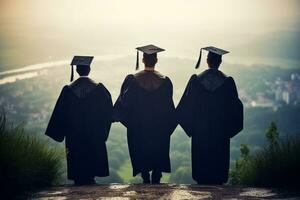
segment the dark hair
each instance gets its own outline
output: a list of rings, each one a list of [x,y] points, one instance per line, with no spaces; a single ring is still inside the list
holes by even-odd
[[[89,74],[90,70],[90,66],[77,65],[76,69],[77,73],[81,76],[87,76]]]
[[[214,53],[209,52],[208,56],[207,57],[208,61],[211,66],[209,67],[214,67],[218,68],[220,65],[222,61],[222,56]]]
[[[157,62],[157,53],[151,54],[146,54],[144,53],[143,55],[143,59],[146,66],[149,67],[154,67]]]

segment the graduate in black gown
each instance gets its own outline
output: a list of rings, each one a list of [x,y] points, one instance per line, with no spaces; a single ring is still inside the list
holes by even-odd
[[[176,112],[172,97],[173,93],[173,88],[171,80],[154,69],[157,59],[157,53],[164,50],[153,45],[147,45],[136,49],[143,52],[143,61],[145,69],[133,75],[131,74],[126,77],[123,83],[120,94],[114,106],[114,119],[121,122],[127,129],[128,146],[133,170],[133,177],[140,173],[144,183],[159,183],[163,172],[171,173],[169,153],[170,143],[170,137],[176,127],[177,123],[175,119]],[[137,52],[137,68],[138,70],[139,57]],[[150,173],[152,170],[151,181],[150,178]]]
[[[45,133],[47,135],[56,141],[61,142],[65,139],[68,179],[74,180],[76,185],[90,184],[94,183],[94,177],[97,176],[101,177],[108,176],[109,172],[106,146],[106,142],[110,130],[112,118],[112,102],[110,93],[103,84],[94,82],[94,81],[87,77],[90,71],[90,64],[93,58],[94,57],[75,56],[71,64],[72,68],[71,82],[73,79],[73,65],[77,65],[76,69],[80,77],[69,85],[64,86],[56,104]]]
[[[234,79],[220,71],[219,67],[222,61],[222,55],[229,52],[213,47],[206,47],[205,50],[209,51],[207,59],[208,69],[198,75],[193,75],[190,79],[183,95],[177,107],[177,111],[179,123],[188,136],[192,138],[192,177],[199,184],[222,184],[227,182],[228,178],[229,163],[230,157],[230,139],[240,132],[243,128],[243,104],[239,99]],[[195,68],[199,68],[202,50],[201,48],[199,60]]]

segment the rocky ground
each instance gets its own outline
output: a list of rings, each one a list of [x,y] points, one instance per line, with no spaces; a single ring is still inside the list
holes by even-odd
[[[300,197],[294,194],[268,189],[258,188],[219,186],[210,186],[167,184],[154,185],[138,184],[112,184],[108,185],[98,185],[75,187],[77,186],[67,186],[51,188],[47,190],[41,191],[32,195],[29,199],[50,200],[56,200],[79,199],[85,200],[89,199],[106,200],[137,200],[148,199],[152,200],[159,199],[166,199],[183,200],[187,199],[191,200],[200,199],[225,199],[229,200],[244,199],[287,199],[289,200],[300,199]]]

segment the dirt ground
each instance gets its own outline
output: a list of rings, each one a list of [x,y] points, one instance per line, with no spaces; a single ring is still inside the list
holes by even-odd
[[[281,191],[263,188],[236,187],[224,186],[202,186],[198,185],[168,184],[150,185],[152,184],[110,184],[108,185],[76,186],[66,186],[50,188],[47,190],[41,191],[32,195],[29,199],[48,200],[60,200],[79,199],[86,200],[90,199],[105,200],[147,200],[164,199],[180,200],[217,199],[233,200],[240,199],[285,199],[289,200],[300,199],[297,195]]]

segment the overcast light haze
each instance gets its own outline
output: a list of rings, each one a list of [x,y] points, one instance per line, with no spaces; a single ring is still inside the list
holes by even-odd
[[[219,46],[231,52],[226,58],[226,62],[238,62],[250,64],[273,60],[273,65],[282,60],[289,61],[294,66],[299,64],[300,55],[294,50],[299,50],[300,16],[300,2],[295,0],[284,1],[276,0],[255,0],[251,1],[239,0],[222,1],[218,0],[207,1],[191,0],[187,1],[177,0],[158,1],[132,0],[127,1],[117,0],[89,0],[85,1],[79,0],[54,0],[50,1],[30,0],[23,1],[11,0],[0,0],[0,21],[1,27],[0,34],[1,44],[0,49],[1,71],[11,68],[17,68],[24,65],[33,64],[55,60],[69,59],[74,54],[103,55],[111,54],[126,55],[135,55],[134,48],[141,45],[154,43],[168,50],[161,56],[187,57],[197,59],[200,47],[211,45]]]

